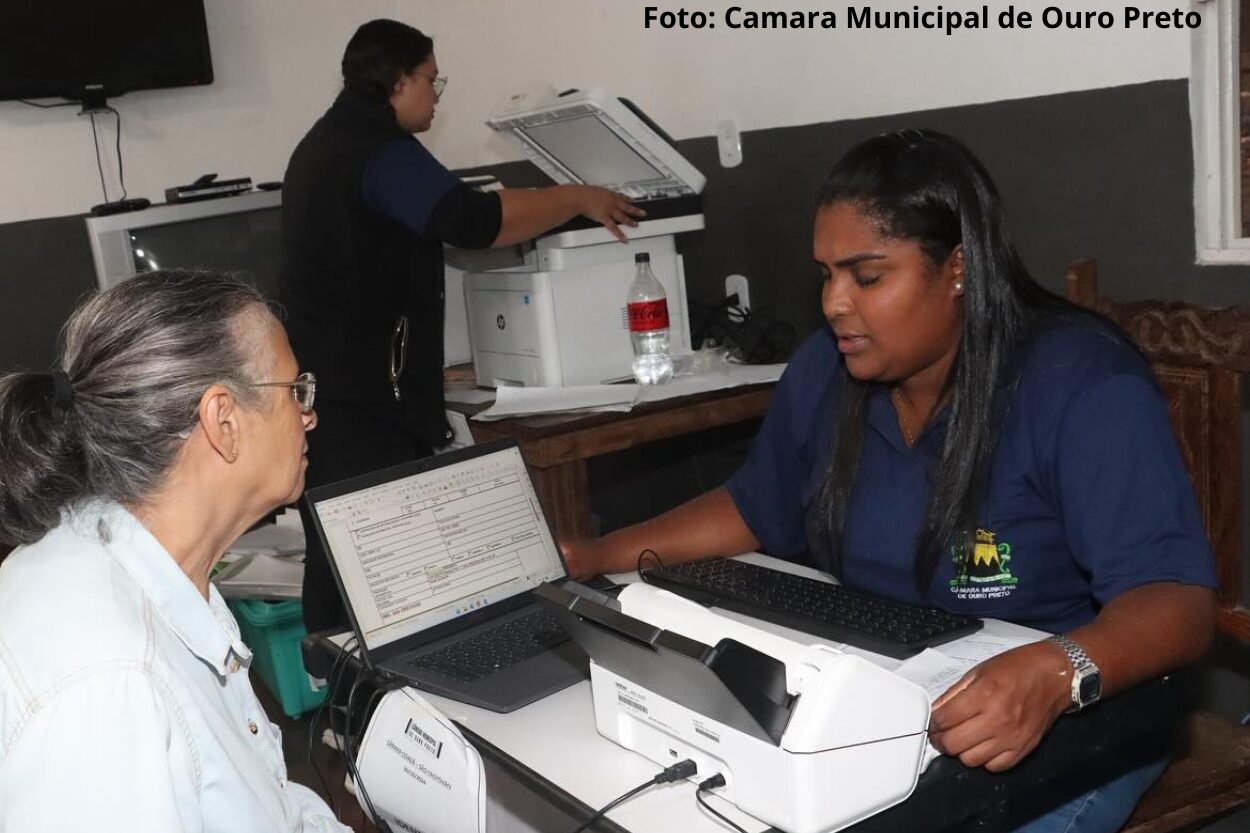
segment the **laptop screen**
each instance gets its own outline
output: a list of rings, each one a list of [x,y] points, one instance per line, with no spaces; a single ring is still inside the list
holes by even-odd
[[[366,649],[372,650],[565,576],[565,571],[518,448],[511,446],[336,496],[312,501]]]

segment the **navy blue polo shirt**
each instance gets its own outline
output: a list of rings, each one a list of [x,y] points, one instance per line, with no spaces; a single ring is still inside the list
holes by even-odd
[[[1058,633],[1089,623],[1108,600],[1141,584],[1164,581],[1216,587],[1214,561],[1168,416],[1167,404],[1142,356],[1102,322],[1087,316],[1054,321],[1020,350],[1019,381],[1006,409],[978,521],[977,544],[968,569],[957,576],[954,554],[948,545],[925,600],[915,587],[913,564],[941,453],[948,413],[938,413],[912,448],[905,445],[888,391],[882,386],[869,395],[864,447],[846,518],[841,579],[850,586],[907,602],[936,605],[951,611],[1012,621]],[[746,462],[726,485],[740,513],[765,550],[782,558],[809,552],[819,566],[829,569],[831,555],[807,540],[805,531],[830,458],[833,407],[847,375],[832,333],[824,327],[801,346],[777,386],[767,415]]]
[[[443,166],[415,137],[405,136],[386,144],[369,160],[362,174],[362,197],[367,207],[377,213],[395,220],[419,235],[464,248],[488,248],[496,237],[502,222],[501,202],[497,193],[479,191],[463,184],[457,176]]]

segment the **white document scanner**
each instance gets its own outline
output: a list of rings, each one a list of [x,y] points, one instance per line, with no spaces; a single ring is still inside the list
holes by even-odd
[[[596,185],[626,194],[649,213],[635,228],[622,227],[630,242],[622,244],[598,223],[580,218],[514,250],[470,251],[447,249],[448,287],[462,280],[471,350],[479,385],[567,386],[596,384],[630,377],[632,357],[626,311],[626,293],[634,275],[634,254],[645,251],[666,293],[671,324],[670,349],[675,356],[691,352],[683,263],[675,245],[674,235],[704,228],[701,195],[706,178],[676,151],[668,137],[635,106],[598,90],[517,94],[486,124],[515,142],[535,164],[557,182]]]
[[[923,688],[863,659],[823,645],[805,645],[722,616],[695,603],[646,584],[628,585],[615,602],[573,583],[537,589],[538,596],[558,607],[562,622],[589,657],[596,726],[602,735],[666,767],[688,757],[697,763],[696,783],[720,772],[727,784],[715,792],[743,811],[787,833],[818,833],[840,830],[906,799],[911,793],[925,764],[930,703]]]

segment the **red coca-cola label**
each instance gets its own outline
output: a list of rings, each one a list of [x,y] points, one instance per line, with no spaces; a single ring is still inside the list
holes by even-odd
[[[666,299],[659,299],[651,301],[628,303],[629,328],[631,332],[646,332],[669,328],[669,318]]]

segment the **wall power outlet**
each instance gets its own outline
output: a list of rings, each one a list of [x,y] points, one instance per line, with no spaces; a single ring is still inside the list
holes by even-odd
[[[749,310],[750,306],[749,287],[748,281],[745,276],[738,274],[733,274],[725,278],[725,296],[727,297],[735,293],[738,295],[738,306],[744,310]]]

